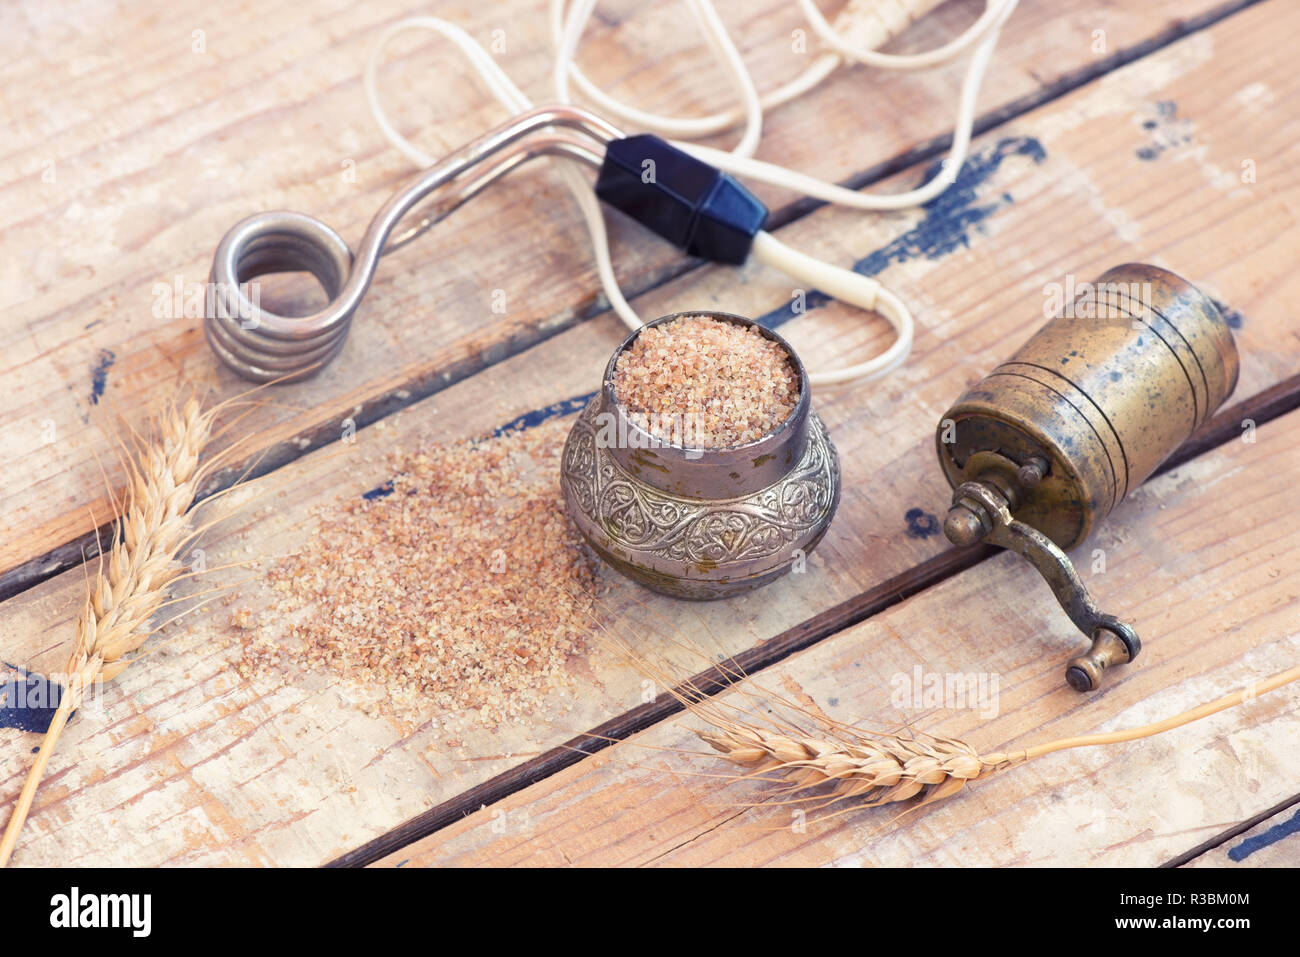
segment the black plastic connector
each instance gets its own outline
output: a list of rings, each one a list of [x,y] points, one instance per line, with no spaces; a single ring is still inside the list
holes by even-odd
[[[746,260],[755,235],[763,228],[769,214],[766,206],[734,178],[651,134],[640,134],[610,142],[594,189],[600,199],[633,218],[692,255],[718,262],[741,264]]]

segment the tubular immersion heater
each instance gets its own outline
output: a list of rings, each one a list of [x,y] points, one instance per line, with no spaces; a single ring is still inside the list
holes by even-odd
[[[1098,524],[1214,413],[1235,387],[1240,363],[1231,332],[1212,300],[1175,274],[1149,264],[1116,266],[1083,290],[1011,357],[968,390],[944,415],[937,430],[937,449],[942,468],[955,493],[943,527],[948,540],[961,547],[983,541],[1018,552],[1039,570],[1073,623],[1093,641],[1090,650],[1067,663],[1066,680],[1080,692],[1097,688],[1105,668],[1134,660],[1141,646],[1133,627],[1097,609],[1065,552],[1084,543]]]

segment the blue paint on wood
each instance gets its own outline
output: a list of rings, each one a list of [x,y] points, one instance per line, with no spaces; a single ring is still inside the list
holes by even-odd
[[[1217,299],[1211,299],[1213,303],[1226,323],[1230,328],[1235,330],[1240,329],[1244,326],[1244,315],[1239,311],[1232,308],[1225,303]]]
[[[1260,834],[1246,839],[1239,844],[1229,850],[1228,855],[1233,862],[1240,862],[1255,852],[1272,845],[1291,835],[1300,834],[1300,811],[1286,821],[1272,827]]]
[[[90,399],[92,404],[97,404],[105,391],[108,371],[114,364],[116,360],[115,353],[107,349],[101,349],[97,363],[92,370],[92,386]]]
[[[940,530],[940,523],[938,518],[933,514],[926,512],[920,508],[911,508],[905,514],[908,537],[915,539],[927,539],[938,535]]]
[[[22,673],[0,685],[0,728],[10,728],[25,732],[44,733],[49,727],[62,696],[63,689],[58,683],[42,675],[28,672],[20,668],[13,668]]]
[[[1135,152],[1137,157],[1145,162],[1151,162],[1157,159],[1168,150],[1191,143],[1192,137],[1192,126],[1190,122],[1178,117],[1178,107],[1174,101],[1164,100],[1155,104],[1155,117],[1142,121],[1141,128],[1151,134],[1149,145],[1138,148]]]
[[[368,500],[373,500],[385,497],[392,494],[394,490],[393,480],[390,479],[378,486],[362,494],[362,498]]]
[[[970,247],[973,232],[982,229],[982,224],[999,210],[1013,203],[1013,196],[1004,191],[991,198],[981,198],[981,188],[992,178],[1008,158],[1026,158],[1039,165],[1046,160],[1046,149],[1034,137],[1011,137],[967,158],[951,187],[923,205],[924,217],[915,227],[855,263],[854,271],[873,278],[891,265],[922,257],[937,261],[957,250]],[[828,303],[831,299],[819,290],[806,293],[798,313],[793,303],[784,305],[758,318],[759,323],[768,328],[775,328],[799,315]],[[925,172],[923,183],[940,174],[943,165],[936,161]]]
[[[524,414],[496,428],[492,433],[494,437],[535,427],[550,419],[565,416],[581,411],[595,396],[596,391],[572,397]]]

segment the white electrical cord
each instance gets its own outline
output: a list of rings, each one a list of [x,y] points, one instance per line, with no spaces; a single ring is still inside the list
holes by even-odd
[[[788,247],[766,231],[760,231],[755,237],[751,251],[758,260],[800,280],[834,298],[880,314],[890,322],[896,333],[895,341],[888,349],[871,359],[842,369],[808,374],[812,385],[829,385],[850,382],[863,382],[881,378],[902,364],[911,350],[913,338],[913,320],[904,303],[893,293],[876,280],[856,272],[838,267]]]
[[[484,49],[460,27],[436,17],[416,17],[396,22],[381,35],[368,61],[363,78],[363,84],[372,115],[389,142],[416,165],[424,169],[436,164],[437,158],[422,151],[391,125],[379,102],[377,84],[378,63],[386,46],[399,34],[417,29],[433,31],[448,39],[465,55],[492,93],[507,110],[515,114],[527,111],[533,105]],[[555,159],[565,184],[573,195],[583,215],[591,237],[598,275],[611,307],[629,327],[638,328],[643,324],[623,295],[614,272],[601,208],[588,181],[580,174],[576,160]]]
[[[978,92],[1003,24],[1019,0],[988,0],[983,14],[965,33],[945,46],[929,53],[905,56],[887,55],[851,48],[855,58],[869,56],[873,65],[895,69],[916,69],[948,61],[968,48],[974,40],[985,38],[972,57],[961,86],[952,144],[941,173],[923,186],[910,191],[884,195],[858,192],[772,164],[750,158],[750,154],[739,149],[725,151],[688,142],[673,143],[709,164],[739,176],[790,189],[825,202],[863,210],[899,210],[922,204],[941,194],[951,184],[967,156],[975,118]],[[570,76],[580,85],[591,86],[575,67],[572,54],[594,7],[594,0],[579,0],[571,8],[557,40],[556,91],[562,102],[569,102],[567,81]],[[661,136],[673,137],[672,128],[685,121],[642,114],[604,95],[597,100],[607,113],[620,119],[632,120]],[[810,18],[815,31],[837,36],[818,12],[815,20]],[[552,24],[565,13],[566,0],[552,0]],[[706,118],[711,132],[727,126],[715,124],[722,116]],[[702,5],[713,9],[708,0],[686,0],[692,8]],[[745,100],[745,113],[762,106]],[[723,65],[730,70],[738,61],[724,60]],[[816,12],[810,0],[798,1]],[[733,78],[733,85],[742,90],[746,86]],[[715,14],[713,19],[719,30],[723,29]]]
[[[734,109],[697,118],[667,117],[638,109],[614,98],[592,83],[571,58],[568,67],[568,77],[583,96],[596,105],[603,114],[665,137],[689,139],[712,135],[727,130],[746,118],[746,109]],[[761,96],[759,100],[760,111],[774,109],[807,93],[824,81],[844,60],[838,53],[828,52],[819,55],[800,75],[775,90]],[[553,0],[550,6],[552,40],[558,49],[564,31],[565,3],[560,0]]]
[[[965,160],[972,130],[978,89],[1003,23],[1018,0],[987,0],[983,15],[958,39],[925,54],[894,56],[857,48],[835,33],[810,0],[799,0],[815,32],[838,52],[820,55],[799,77],[761,98],[740,56],[709,0],[685,0],[708,44],[727,73],[742,103],[741,110],[694,119],[662,117],[629,107],[598,90],[575,66],[576,51],[597,0],[552,0],[551,25],[556,44],[555,91],[559,102],[570,103],[570,80],[609,114],[664,136],[703,136],[744,122],[742,136],[733,150],[725,151],[686,142],[673,144],[722,170],[794,190],[825,201],[860,209],[902,209],[928,201],[948,187]],[[763,108],[785,102],[815,87],[846,58],[894,69],[921,69],[953,58],[981,39],[963,80],[952,147],[943,171],[922,187],[900,194],[878,195],[860,193],[751,158],[761,136]],[[912,346],[913,320],[905,305],[878,281],[790,249],[764,230],[756,236],[751,250],[757,259],[837,299],[884,316],[897,332],[894,343],[879,356],[843,369],[809,374],[812,385],[870,381],[889,373],[904,361]],[[522,112],[533,106],[490,55],[459,27],[435,17],[417,17],[395,23],[382,34],[365,68],[364,85],[371,112],[387,140],[416,164],[427,168],[437,159],[423,152],[393,127],[379,103],[376,74],[385,47],[396,35],[414,29],[432,30],[453,42],[476,69],[494,96],[511,112]],[[598,275],[612,309],[630,329],[644,324],[623,295],[613,269],[601,207],[574,161],[558,160],[563,179],[577,201],[591,236]],[[889,31],[876,31],[878,43]]]

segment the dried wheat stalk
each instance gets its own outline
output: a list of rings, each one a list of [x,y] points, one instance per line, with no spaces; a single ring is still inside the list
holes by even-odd
[[[793,736],[749,725],[730,718],[729,727],[697,732],[700,738],[733,763],[747,768],[754,776],[778,776],[792,793],[825,786],[825,804],[852,799],[857,806],[870,807],[922,797],[924,801],[939,800],[961,790],[967,781],[985,777],[1014,763],[1007,755],[981,756],[975,749],[961,741],[925,735],[909,736],[856,734],[850,737]]]
[[[1122,731],[1060,739],[1021,750],[983,754],[962,741],[918,733],[913,735],[872,734],[838,723],[765,690],[759,695],[818,724],[819,733],[802,733],[797,724],[770,719],[771,729],[748,717],[687,695],[682,703],[713,727],[696,733],[726,759],[748,770],[746,775],[783,783],[785,793],[822,801],[822,806],[844,802],[851,807],[871,807],[918,798],[924,804],[958,793],[967,783],[1055,751],[1128,742],[1170,730],[1235,706],[1300,679],[1300,665],[1162,721]]]
[[[964,741],[917,732],[876,733],[833,720],[805,695],[794,701],[756,682],[730,658],[715,659],[693,641],[666,634],[658,637],[708,662],[718,672],[708,680],[725,683],[727,694],[716,694],[690,680],[682,682],[668,670],[637,652],[614,624],[594,618],[596,638],[673,696],[686,710],[711,726],[695,733],[725,759],[745,770],[737,780],[766,781],[778,785],[777,797],[818,808],[835,807],[834,813],[914,800],[914,808],[952,796],[972,782],[1057,751],[1130,742],[1189,724],[1300,680],[1300,666],[1288,669],[1233,693],[1162,720],[1128,730],[1058,739],[1021,750],[983,753]]]
[[[135,659],[131,656],[151,633],[150,620],[166,600],[166,587],[184,570],[175,559],[195,533],[190,514],[198,489],[216,462],[201,467],[200,456],[212,435],[212,423],[221,405],[205,411],[198,400],[192,398],[181,406],[168,408],[157,417],[155,438],[145,447],[136,442],[135,457],[127,456],[127,487],[120,520],[120,539],[99,569],[78,622],[75,645],[63,673],[65,682],[62,696],[0,843],[0,866],[7,866],[53,749],[68,720],[93,684],[115,678]]]

